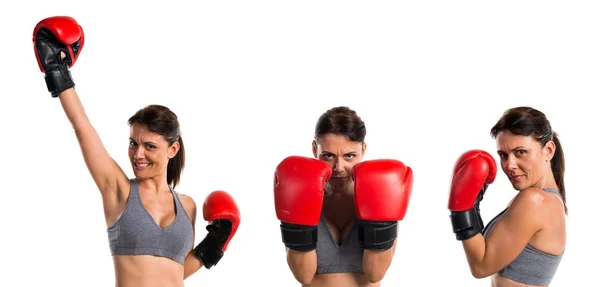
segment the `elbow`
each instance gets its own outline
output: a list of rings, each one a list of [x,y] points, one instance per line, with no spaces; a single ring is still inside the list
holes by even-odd
[[[288,265],[294,277],[297,281],[303,285],[310,285],[316,273],[317,269],[317,264],[316,251],[306,252],[299,252],[292,250],[287,249],[287,259]]]
[[[363,256],[363,272],[367,280],[372,284],[378,283],[383,279],[386,274],[391,263],[393,254],[393,250],[390,250],[382,252],[373,252],[366,250]]]
[[[470,266],[470,270],[473,277],[477,279],[482,279],[490,276],[491,274],[481,266]]]
[[[303,272],[300,274],[294,274],[295,278],[300,284],[305,285],[309,285],[312,281],[315,275],[308,272]]]
[[[367,275],[367,279],[371,284],[375,284],[379,282],[383,279],[384,275],[385,274],[364,273]]]
[[[367,280],[372,284],[378,283],[379,282],[383,279],[387,270],[383,266],[369,265],[365,265],[363,271]]]

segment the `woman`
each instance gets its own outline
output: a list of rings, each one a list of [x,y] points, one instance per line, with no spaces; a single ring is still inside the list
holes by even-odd
[[[396,246],[397,222],[404,217],[412,185],[412,171],[400,162],[392,160],[375,160],[361,162],[366,151],[365,137],[366,133],[365,125],[356,112],[346,107],[335,107],[325,112],[317,121],[312,149],[315,158],[305,158],[297,156],[288,157],[278,165],[275,176],[275,205],[287,253],[287,262],[295,278],[304,286],[379,286],[391,263]]]
[[[462,240],[468,263],[474,277],[481,278],[492,276],[492,286],[501,287],[534,286],[549,286],[556,272],[565,249],[566,239],[566,218],[567,212],[564,177],[564,157],[561,145],[547,118],[542,112],[530,107],[516,107],[506,111],[491,130],[491,135],[496,141],[502,169],[518,193],[511,201],[506,209],[499,214],[482,230],[482,223],[475,223],[469,228],[464,228],[467,224],[463,221],[455,224],[454,220],[460,216],[453,214],[453,225],[457,234],[457,239]],[[495,163],[490,154],[482,156],[490,159],[487,164],[489,169],[483,168],[484,174],[479,173],[478,168],[471,168],[469,176],[459,178],[460,169],[455,175],[452,189],[469,193],[466,183],[474,183],[483,178],[485,183],[477,185],[484,191],[479,194],[472,212],[481,221],[478,210],[479,203],[488,185],[494,181]],[[451,195],[450,205],[454,205],[452,197],[458,201],[456,194]],[[476,164],[470,167],[480,166]]]
[[[73,80],[68,69],[74,64],[81,51],[84,41],[83,31],[74,19],[69,17],[51,17],[40,21],[34,30],[34,49],[41,71],[45,73],[47,87],[53,97],[58,97],[67,116],[76,133],[86,165],[101,194],[109,241],[115,269],[116,286],[184,286],[183,281],[202,267],[210,268],[218,262],[239,225],[239,212],[232,198],[224,192],[212,192],[204,203],[204,216],[207,221],[211,221],[207,228],[209,235],[193,249],[196,215],[196,204],[190,196],[175,192],[185,162],[184,147],[176,114],[164,106],[150,105],[136,112],[130,119],[129,158],[135,175],[135,179],[129,179],[107,152],[96,131],[89,121],[75,89]],[[232,216],[222,216],[225,212]]]

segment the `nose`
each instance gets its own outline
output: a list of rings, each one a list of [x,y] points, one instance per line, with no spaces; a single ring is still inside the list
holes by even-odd
[[[140,146],[140,147],[137,148],[134,153],[134,159],[137,159],[144,158],[144,148]]]
[[[514,156],[510,155],[509,155],[506,160],[505,163],[507,171],[508,170],[516,170],[517,168],[516,160]]]
[[[335,162],[333,170],[337,173],[343,172],[344,168],[343,160],[338,158]]]

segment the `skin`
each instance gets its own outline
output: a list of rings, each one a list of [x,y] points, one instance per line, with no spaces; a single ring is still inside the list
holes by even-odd
[[[74,89],[69,89],[60,93],[59,98],[62,106],[75,132],[87,167],[101,194],[107,228],[113,225],[123,212],[126,206],[130,190],[130,186],[128,177],[107,152],[95,129],[91,124],[77,94]],[[145,125],[133,124],[130,130],[129,156],[135,176],[139,181],[139,193],[144,206],[160,227],[164,228],[175,220],[175,208],[173,196],[167,183],[167,168],[168,160],[176,155],[179,150],[179,143],[169,144],[162,136],[149,131]],[[201,261],[194,256],[191,249],[182,265],[168,258],[146,255],[113,256],[116,283],[116,287],[155,286],[184,286],[183,281],[202,267]],[[192,198],[183,194],[178,194],[186,213],[188,214],[194,228],[196,219],[196,204]]]
[[[512,262],[528,244],[544,252],[554,255],[559,255],[563,253],[566,242],[565,214],[562,199],[555,194],[543,191],[542,188],[558,188],[553,176],[550,163],[556,148],[554,143],[550,140],[544,147],[532,137],[515,135],[508,132],[500,132],[496,138],[498,153],[500,157],[502,170],[506,174],[514,188],[519,192],[509,204],[507,212],[500,219],[486,239],[480,234],[468,240],[463,241],[463,245],[470,269],[474,277],[481,278],[492,276],[491,286],[498,287],[515,287],[530,286],[510,280],[496,273]]]
[[[339,244],[348,236],[357,219],[354,203],[354,183],[351,177],[353,167],[362,160],[366,150],[366,144],[352,141],[345,136],[329,134],[321,138],[318,142],[314,142],[312,147],[315,158],[326,162],[332,167],[333,173],[325,188],[325,193],[323,205],[323,212],[325,221],[334,240]],[[363,250],[363,265],[364,273],[348,273],[316,274],[317,264],[317,256],[316,251],[302,252],[287,249],[287,262],[295,277],[303,286],[317,287],[324,286],[363,286],[374,287],[379,286],[391,263],[396,246],[395,240],[393,247],[386,251],[375,251]]]

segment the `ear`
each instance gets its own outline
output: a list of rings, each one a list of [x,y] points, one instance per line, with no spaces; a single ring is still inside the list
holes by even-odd
[[[169,159],[171,159],[175,157],[175,156],[178,152],[180,148],[180,144],[177,140],[177,142],[175,142],[169,147],[168,151],[168,155]]]
[[[317,153],[318,149],[317,148],[317,144],[315,140],[313,140],[312,143],[312,149],[313,155],[317,160],[318,158]]]
[[[364,157],[365,154],[367,149],[367,145],[366,143],[362,143],[362,153],[361,153],[362,155],[361,160],[362,158],[363,157]]]
[[[543,154],[545,158],[547,161],[551,161],[554,155],[556,148],[556,146],[554,142],[549,140],[543,148]]]

